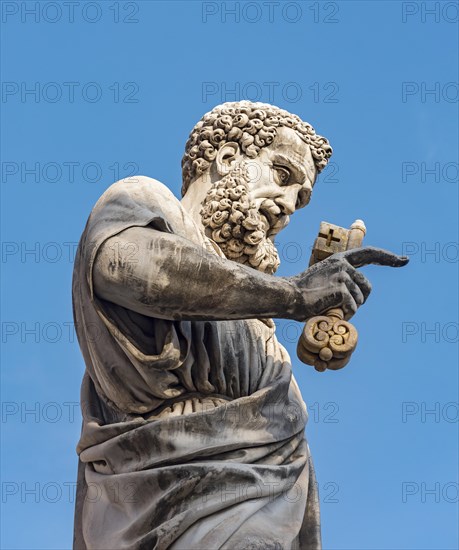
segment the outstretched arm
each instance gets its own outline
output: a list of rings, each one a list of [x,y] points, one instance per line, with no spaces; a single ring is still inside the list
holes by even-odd
[[[98,297],[145,315],[159,318],[175,320],[214,320],[254,318],[284,318],[302,321],[312,316],[321,314],[332,307],[342,307],[349,318],[366,299],[372,288],[363,275],[355,270],[345,253],[337,254],[317,264],[295,277],[277,277],[259,272],[251,268],[206,252],[203,248],[184,238],[149,228],[132,227],[107,240],[98,251],[93,270],[94,291]],[[367,253],[356,257],[359,266],[374,263],[396,266],[406,265],[407,260],[391,253],[366,247]]]

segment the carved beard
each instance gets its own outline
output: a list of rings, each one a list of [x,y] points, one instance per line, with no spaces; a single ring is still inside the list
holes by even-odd
[[[266,198],[258,208],[249,198],[249,182],[246,169],[243,165],[235,169],[211,186],[202,204],[201,215],[206,235],[217,243],[227,258],[265,273],[272,274],[277,270],[280,264],[279,256],[272,239],[267,235],[274,235],[279,224],[277,218],[280,210],[272,200]]]

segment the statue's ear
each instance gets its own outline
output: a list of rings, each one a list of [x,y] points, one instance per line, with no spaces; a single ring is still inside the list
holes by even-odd
[[[236,162],[240,156],[240,149],[239,145],[235,142],[228,142],[223,145],[220,148],[215,159],[217,171],[222,176],[227,175],[234,166]]]

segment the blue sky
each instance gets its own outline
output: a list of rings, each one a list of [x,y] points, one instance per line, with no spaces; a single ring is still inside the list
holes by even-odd
[[[305,268],[321,219],[345,226],[362,217],[368,228],[366,243],[412,255],[409,266],[400,270],[372,266],[363,269],[375,288],[368,302],[353,319],[361,338],[351,364],[339,372],[318,373],[299,362],[294,351],[301,324],[278,321],[278,336],[291,353],[294,372],[311,413],[306,433],[315,461],[322,504],[324,549],[452,549],[458,547],[457,516],[458,489],[457,267],[458,261],[457,136],[457,2],[197,2],[193,1],[79,2],[73,9],[54,2],[2,2],[2,369],[2,549],[66,549],[72,547],[73,490],[77,463],[75,451],[81,422],[77,407],[84,364],[72,330],[71,283],[73,253],[93,204],[114,180],[137,172],[160,179],[178,195],[181,183],[180,162],[188,132],[204,113],[223,100],[254,99],[271,102],[300,115],[328,137],[334,149],[332,164],[319,178],[310,206],[296,214],[278,242],[283,262],[279,275],[293,275]]]

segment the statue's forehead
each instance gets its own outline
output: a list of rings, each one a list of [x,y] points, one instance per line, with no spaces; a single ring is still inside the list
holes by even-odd
[[[288,158],[291,158],[294,162],[299,163],[306,167],[310,171],[315,171],[315,166],[309,145],[301,139],[297,132],[290,128],[281,127],[278,128],[276,137],[268,148],[272,156],[278,153]]]

